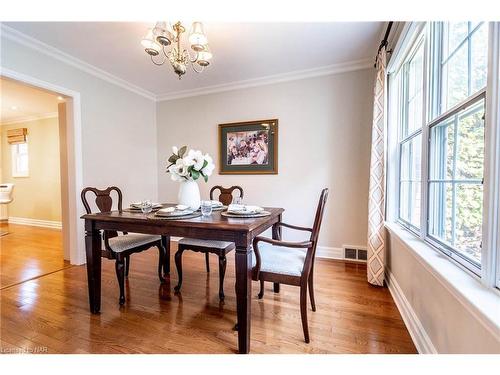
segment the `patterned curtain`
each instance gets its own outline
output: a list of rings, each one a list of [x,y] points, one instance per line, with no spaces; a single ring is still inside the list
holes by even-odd
[[[383,286],[385,273],[385,231],[384,227],[385,211],[385,111],[386,95],[385,91],[386,83],[386,49],[384,46],[378,54],[376,67],[377,71],[374,93],[374,101],[371,150],[370,177],[369,195],[368,224],[368,249],[367,272],[368,282],[374,285]]]

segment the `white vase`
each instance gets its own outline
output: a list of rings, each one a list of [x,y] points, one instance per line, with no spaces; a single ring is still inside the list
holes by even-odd
[[[190,180],[185,180],[180,182],[180,186],[178,196],[178,203],[189,207],[193,210],[196,210],[200,208],[200,203],[201,203],[199,187],[196,181]]]

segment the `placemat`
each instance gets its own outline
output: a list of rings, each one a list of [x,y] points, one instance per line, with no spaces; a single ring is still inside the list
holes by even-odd
[[[237,214],[233,214],[226,211],[222,212],[221,211],[221,215],[226,217],[235,218],[256,218],[270,216],[271,214],[271,212],[265,211],[259,212],[261,213],[251,214],[243,214],[245,215]]]

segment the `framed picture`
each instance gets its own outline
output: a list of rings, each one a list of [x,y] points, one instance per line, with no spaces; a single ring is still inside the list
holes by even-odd
[[[278,174],[278,119],[269,119],[267,120],[261,120],[223,124],[219,124],[220,174]]]

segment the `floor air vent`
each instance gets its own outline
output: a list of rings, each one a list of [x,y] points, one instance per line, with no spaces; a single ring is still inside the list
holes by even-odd
[[[365,248],[361,248],[356,246],[348,246],[344,245],[343,247],[344,251],[344,259],[349,260],[359,261],[366,262],[367,260],[367,251]]]

